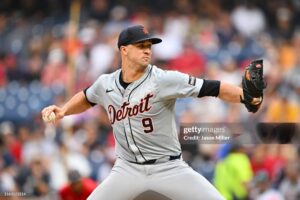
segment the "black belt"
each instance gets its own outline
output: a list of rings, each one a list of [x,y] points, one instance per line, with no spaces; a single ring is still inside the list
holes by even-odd
[[[159,160],[161,159],[150,159],[152,160],[148,160],[146,161],[141,163],[137,162],[129,161],[131,163],[142,165],[150,165],[155,163]],[[169,161],[179,159],[181,158],[181,154],[180,154],[176,156],[169,156],[168,162]]]

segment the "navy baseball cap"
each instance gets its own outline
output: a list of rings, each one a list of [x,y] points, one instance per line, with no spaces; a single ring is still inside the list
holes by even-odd
[[[129,27],[123,30],[120,34],[118,40],[118,48],[120,49],[121,46],[125,46],[127,45],[145,41],[148,40],[152,42],[152,44],[156,44],[161,42],[163,41],[159,38],[154,37],[151,35],[150,35],[148,31],[144,26],[140,25],[136,25],[136,26]]]

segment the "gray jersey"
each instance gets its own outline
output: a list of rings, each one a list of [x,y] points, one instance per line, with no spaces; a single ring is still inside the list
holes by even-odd
[[[120,69],[110,74],[103,74],[97,80],[86,92],[86,96],[89,101],[103,106],[107,112],[113,128],[114,135],[116,142],[116,153],[118,157],[125,160],[135,162],[144,162],[148,160],[160,158],[166,156],[173,156],[181,154],[181,150],[176,128],[175,117],[175,106],[176,98],[189,97],[197,97],[204,81],[176,71],[167,71],[160,69],[153,65],[149,65],[146,70],[144,75],[138,80],[128,85],[126,89],[121,86],[119,79],[121,71]]]

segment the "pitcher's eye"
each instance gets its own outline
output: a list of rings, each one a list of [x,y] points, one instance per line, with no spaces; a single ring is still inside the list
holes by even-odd
[[[151,49],[152,45],[151,43],[138,43],[134,45],[136,46],[136,47],[140,49],[144,49],[147,48]]]
[[[153,45],[149,44],[142,44],[140,48],[147,48],[151,49],[151,46]]]

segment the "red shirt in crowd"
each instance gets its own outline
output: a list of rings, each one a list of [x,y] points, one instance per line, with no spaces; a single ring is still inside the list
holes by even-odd
[[[72,184],[69,184],[60,189],[59,193],[61,200],[86,200],[87,198],[91,193],[97,186],[97,183],[91,179],[87,178],[82,178],[81,181],[82,186],[80,190],[80,192],[75,192],[73,188],[72,189]]]
[[[198,77],[203,74],[203,73],[205,70],[205,66],[206,62],[205,59],[202,54],[201,54],[195,50],[189,47],[186,47],[182,54],[167,63],[167,69],[172,70],[177,70],[181,72],[189,74],[189,75]]]

